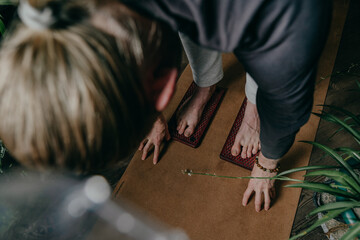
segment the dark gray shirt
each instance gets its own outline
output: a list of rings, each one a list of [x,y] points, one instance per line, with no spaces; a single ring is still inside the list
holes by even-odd
[[[245,69],[254,79],[258,85],[257,98],[257,106],[260,118],[261,131],[260,136],[262,154],[268,158],[275,159],[282,157],[292,145],[297,131],[309,118],[312,106],[316,65],[325,42],[331,17],[331,0],[123,0],[126,4],[171,26],[173,30],[182,32],[195,42],[204,47],[226,52],[233,52],[242,63]]]
[[[244,39],[245,33],[254,22],[262,9],[270,4],[264,4],[265,0],[180,0],[124,0],[123,2],[129,6],[136,9],[170,25],[174,31],[179,31],[190,37],[194,41],[205,47],[227,52],[233,51],[240,43],[241,39],[245,44],[247,39]]]

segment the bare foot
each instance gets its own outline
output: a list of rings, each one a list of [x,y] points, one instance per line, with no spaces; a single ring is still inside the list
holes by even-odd
[[[245,111],[243,120],[235,139],[234,144],[231,150],[232,155],[235,156],[239,155],[241,151],[241,157],[244,158],[250,157],[255,154],[260,150],[260,141],[259,137],[260,129],[260,122],[257,110],[256,105],[248,101],[247,100],[247,105]],[[242,145],[242,152],[241,150]]]
[[[184,136],[189,137],[194,133],[195,128],[200,120],[203,111],[206,104],[209,100],[215,90],[216,86],[215,85],[208,87],[199,87],[195,90],[194,94],[185,101],[180,108],[177,118],[177,130],[179,134],[184,134]]]

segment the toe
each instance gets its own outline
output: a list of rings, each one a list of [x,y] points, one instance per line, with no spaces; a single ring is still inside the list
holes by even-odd
[[[187,125],[185,121],[182,121],[180,125],[179,124],[179,128],[178,133],[181,135],[184,133],[186,126]]]
[[[259,150],[259,144],[258,143],[254,144],[254,145],[252,149],[252,153],[253,155],[257,153]]]
[[[233,146],[231,152],[232,155],[234,156],[238,156],[240,151],[238,147]]]
[[[189,125],[186,129],[184,133],[184,134],[186,137],[190,137],[193,133],[194,131],[194,127],[195,129],[194,125]]]
[[[183,126],[183,121],[182,120],[178,120],[177,125],[177,131],[180,131],[182,124]]]
[[[247,152],[248,146],[243,146],[242,149],[241,156],[242,158],[246,158],[247,156]]]
[[[241,135],[237,134],[233,145],[231,150],[231,154],[234,156],[238,156],[240,154],[241,150]]]
[[[247,156],[249,159],[252,155],[253,146],[249,146],[247,149]]]

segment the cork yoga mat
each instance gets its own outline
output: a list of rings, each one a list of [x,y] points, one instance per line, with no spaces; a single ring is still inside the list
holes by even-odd
[[[225,76],[219,85],[228,89],[226,94],[200,146],[195,149],[175,141],[170,142],[157,165],[153,165],[151,156],[142,162],[140,152],[136,153],[123,176],[114,191],[115,198],[122,198],[130,201],[146,212],[171,226],[182,228],[188,235],[190,239],[198,240],[239,239],[255,240],[262,239],[285,239],[289,237],[300,194],[300,189],[282,188],[288,183],[282,182],[277,183],[277,198],[269,211],[262,211],[258,214],[254,209],[254,198],[246,208],[241,205],[242,196],[247,186],[247,180],[241,180],[183,175],[182,170],[189,169],[199,172],[217,173],[217,175],[246,176],[250,175],[250,171],[220,159],[219,155],[245,96],[244,91],[245,73],[242,67],[232,54],[224,54],[223,63]],[[337,0],[334,3],[334,12],[332,25],[327,44],[319,64],[314,106],[323,104],[328,87],[329,79],[319,81],[321,77],[331,74],[333,66],[335,60],[349,1]],[[307,124],[302,127],[293,146],[282,162],[283,170],[296,167],[307,165],[311,152],[312,146],[297,141],[302,140],[314,140],[319,121],[317,117],[312,116]],[[169,120],[192,81],[191,70],[188,65],[179,80],[176,93],[165,113]],[[296,173],[291,176],[300,178],[304,173]],[[314,107],[313,111],[318,111],[320,107]]]

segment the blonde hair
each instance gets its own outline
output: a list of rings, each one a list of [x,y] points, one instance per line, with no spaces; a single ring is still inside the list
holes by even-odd
[[[125,157],[131,152],[149,128],[155,115],[154,109],[143,87],[143,79],[151,67],[159,65],[163,61],[159,56],[166,41],[162,39],[161,27],[150,21],[147,24],[153,28],[140,28],[146,20],[140,19],[141,23],[132,20],[134,24],[129,24],[134,17],[129,10],[120,4],[113,1],[103,1],[117,5],[104,15],[97,15],[97,1],[89,1],[85,6],[83,1],[50,1],[42,1],[38,8],[57,6],[51,10],[61,12],[55,14],[59,20],[52,26],[43,30],[35,30],[18,21],[5,39],[0,52],[0,131],[0,136],[12,155],[22,164],[38,168],[49,167],[74,170],[78,172],[86,172],[93,171]],[[108,30],[100,25],[109,21],[115,21],[116,31]],[[127,13],[126,21],[119,19],[114,15],[118,10]],[[173,64],[177,63],[178,59],[174,59]],[[149,54],[149,59],[145,58]]]

